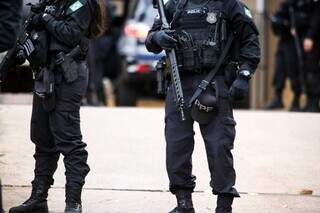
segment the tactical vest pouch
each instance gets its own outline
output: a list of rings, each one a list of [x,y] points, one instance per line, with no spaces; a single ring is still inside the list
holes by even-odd
[[[193,70],[195,67],[195,56],[194,52],[192,48],[187,48],[189,49],[184,49],[182,53],[183,67],[186,70]]]
[[[193,70],[196,68],[196,64],[197,48],[195,48],[191,35],[186,32],[182,32],[179,36],[178,34],[178,43],[179,43],[177,52],[178,54],[178,58],[179,62],[183,67],[184,70]]]
[[[201,64],[202,68],[212,68],[216,65],[218,58],[218,52],[216,48],[214,43],[212,42],[208,42],[208,44],[204,44],[202,47],[202,62]]]

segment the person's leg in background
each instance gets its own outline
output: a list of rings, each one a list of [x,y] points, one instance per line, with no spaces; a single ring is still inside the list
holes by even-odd
[[[300,104],[300,99],[302,92],[302,87],[303,81],[302,77],[303,73],[302,74],[303,70],[300,70],[299,64],[299,60],[304,60],[298,58],[297,50],[296,48],[293,40],[289,40],[291,41],[286,44],[285,58],[286,70],[287,70],[289,79],[290,79],[291,89],[293,93],[294,96],[290,107],[290,111],[294,112],[298,112],[301,111]]]
[[[273,85],[275,93],[273,98],[270,103],[269,102],[265,108],[266,109],[280,109],[284,107],[282,99],[282,94],[285,86],[286,76],[285,54],[285,41],[280,40],[278,44],[278,47],[276,55],[275,67],[275,71],[273,79]]]
[[[305,113],[306,112],[320,112],[319,104],[320,94],[320,68],[319,64],[320,58],[320,42],[318,42],[310,52],[306,53],[305,54],[305,60],[306,72],[304,73],[305,89],[306,87],[307,102],[304,108]]]

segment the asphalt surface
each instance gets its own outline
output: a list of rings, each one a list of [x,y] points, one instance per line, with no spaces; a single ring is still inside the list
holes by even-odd
[[[91,169],[83,195],[84,212],[110,213],[119,212],[133,213],[162,212],[168,212],[175,204],[175,198],[167,192],[168,182],[165,167],[165,151],[163,109],[131,108],[94,108],[86,107],[81,110],[84,140],[88,143],[89,161]],[[235,111],[235,117],[238,123],[234,154],[237,173],[237,189],[241,192],[242,198],[235,201],[234,208],[234,213],[320,213],[320,115],[296,113],[253,111]],[[30,195],[30,183],[33,177],[33,168],[34,162],[32,156],[34,147],[29,138],[29,129],[31,106],[0,105],[0,174],[4,187],[4,199],[5,209],[24,201]],[[193,172],[197,177],[197,191],[194,195],[194,200],[197,212],[212,212],[215,207],[215,198],[211,194],[209,184],[209,175],[203,142],[200,137],[197,125],[195,125],[197,142],[193,158],[194,168]],[[64,207],[64,170],[61,157],[58,171],[56,172],[54,188],[50,192],[49,205],[52,212],[62,212]],[[310,191],[312,195],[301,195]]]

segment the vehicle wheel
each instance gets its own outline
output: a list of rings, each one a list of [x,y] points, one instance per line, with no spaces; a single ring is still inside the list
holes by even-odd
[[[135,90],[131,87],[126,82],[121,80],[118,84],[116,90],[115,99],[117,107],[118,106],[136,106],[137,99],[137,95]]]

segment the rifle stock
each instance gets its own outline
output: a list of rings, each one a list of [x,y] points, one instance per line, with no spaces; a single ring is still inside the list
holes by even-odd
[[[175,49],[170,49],[172,50],[166,50],[166,53],[170,61],[171,69],[170,76],[171,74],[171,80],[173,84],[173,87],[176,98],[176,101],[177,107],[181,115],[181,118],[183,122],[185,120],[184,107],[185,103],[183,93],[179,71]],[[158,10],[162,24],[162,29],[165,30],[169,30],[170,26],[166,17],[165,12],[165,8],[163,0],[153,0],[153,2],[155,6]]]

